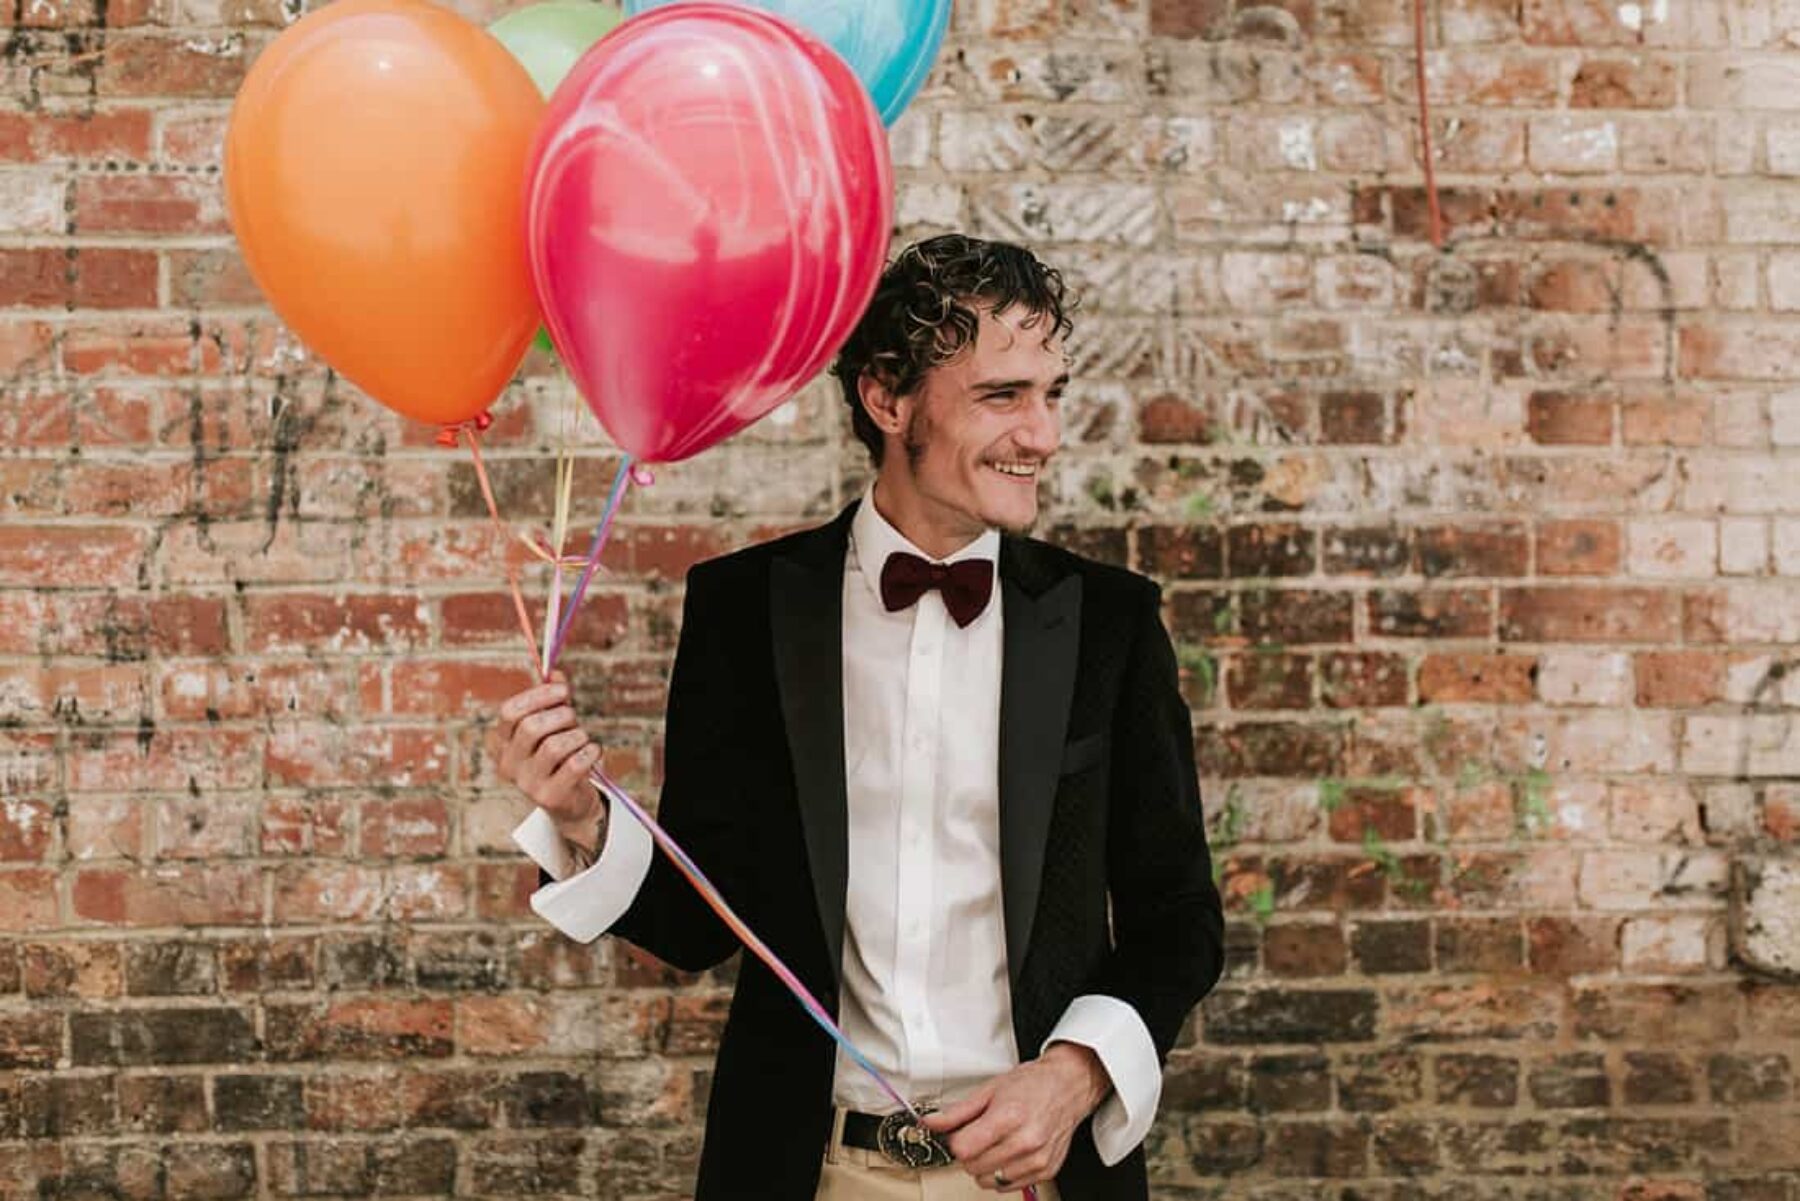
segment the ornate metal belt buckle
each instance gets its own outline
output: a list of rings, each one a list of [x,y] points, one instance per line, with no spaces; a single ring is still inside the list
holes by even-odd
[[[913,1115],[903,1110],[884,1116],[877,1132],[878,1149],[885,1158],[902,1167],[915,1170],[951,1165],[953,1158],[937,1134],[918,1124]],[[916,1110],[920,1116],[933,1112],[935,1107],[919,1106]]]

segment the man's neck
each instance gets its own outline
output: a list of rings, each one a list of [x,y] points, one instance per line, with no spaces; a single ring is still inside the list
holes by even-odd
[[[871,496],[877,512],[905,538],[934,560],[946,559],[981,537],[986,531],[958,513],[953,521],[933,520],[933,506],[907,485],[896,483],[883,473],[877,477]]]

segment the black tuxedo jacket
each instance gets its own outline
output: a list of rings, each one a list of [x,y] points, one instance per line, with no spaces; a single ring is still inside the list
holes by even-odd
[[[1005,605],[999,762],[1001,887],[1017,1048],[1030,1059],[1075,996],[1095,992],[1123,999],[1141,1015],[1162,1058],[1188,1014],[1221,975],[1223,917],[1204,835],[1189,717],[1153,582],[1035,541],[1008,536],[1001,543],[997,600]],[[699,565],[691,571],[669,698],[659,820],[720,888],[724,896],[830,1011],[838,1011],[848,858],[841,650],[842,588],[852,507],[827,525]],[[830,1128],[835,1045],[759,961],[745,955],[717,1058],[696,1190],[696,1201],[812,1201]],[[739,944],[664,856],[658,854],[641,891],[612,931],[678,968],[695,971],[718,965]],[[1057,1179],[1066,1201],[1143,1201],[1148,1189],[1141,1148],[1112,1168],[1101,1165],[1085,1122]]]

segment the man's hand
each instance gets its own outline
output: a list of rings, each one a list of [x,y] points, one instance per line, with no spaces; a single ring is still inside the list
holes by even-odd
[[[1012,1191],[1053,1180],[1065,1158],[1074,1132],[1111,1090],[1111,1081],[1094,1051],[1082,1045],[1058,1042],[1045,1049],[1042,1056],[988,1082],[972,1096],[924,1119],[925,1127],[950,1137],[946,1140],[953,1155],[985,1190]],[[997,1172],[1004,1183],[994,1181]]]
[[[598,790],[587,782],[588,771],[598,762],[600,748],[581,727],[569,699],[571,690],[561,672],[555,672],[550,681],[518,693],[501,704],[496,735],[499,748],[497,772],[551,816],[565,835],[592,851],[597,840],[598,822],[605,807]]]

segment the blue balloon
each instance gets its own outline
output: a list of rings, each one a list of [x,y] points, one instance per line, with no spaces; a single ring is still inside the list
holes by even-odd
[[[866,87],[884,123],[891,126],[921,88],[938,54],[949,21],[951,0],[750,0],[751,5],[786,19],[831,46],[848,62]],[[681,0],[625,0],[624,8],[628,17]]]

